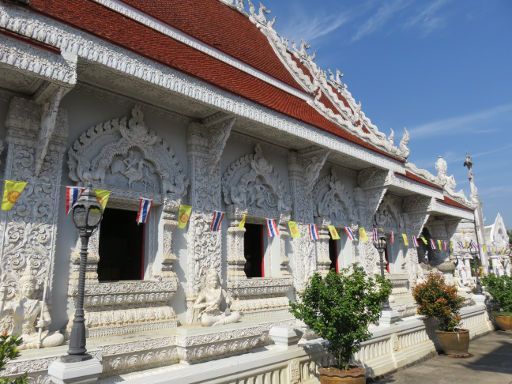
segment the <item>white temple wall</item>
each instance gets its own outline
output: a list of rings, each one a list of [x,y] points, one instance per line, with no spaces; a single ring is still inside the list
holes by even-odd
[[[79,85],[66,95],[62,102],[62,107],[68,110],[69,124],[68,149],[78,137],[88,129],[97,124],[113,118],[128,116],[134,105],[139,103],[129,98],[116,95],[93,88],[87,85]],[[59,329],[64,328],[68,320],[66,310],[68,298],[69,266],[70,255],[77,242],[77,233],[70,216],[66,215],[64,207],[65,195],[65,187],[60,187],[61,203],[59,210],[57,245],[55,259],[55,288],[52,292],[52,312],[53,316],[52,329]],[[186,128],[189,123],[189,118],[147,105],[143,105],[142,109],[147,127],[169,143],[186,171],[187,164],[186,141]],[[174,266],[181,284],[185,284],[186,259],[187,257],[185,231],[176,230],[173,239],[173,247],[176,251],[177,261]],[[184,288],[178,290],[172,301],[172,306],[178,314],[185,312]],[[76,184],[68,177],[69,169],[67,164],[68,155],[66,150],[61,181],[55,181],[63,186]],[[156,229],[158,218],[161,214],[161,206],[155,205],[149,219],[152,229]],[[154,246],[151,254],[145,252],[146,260],[151,259],[157,263],[157,254],[162,252],[161,245],[156,240],[156,249]],[[147,265],[145,276],[149,278],[152,265]],[[157,233],[147,234],[155,237]]]

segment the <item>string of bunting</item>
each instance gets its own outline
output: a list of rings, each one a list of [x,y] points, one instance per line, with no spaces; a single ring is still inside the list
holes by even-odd
[[[4,186],[1,207],[1,211],[8,211],[12,209],[20,198],[28,183],[27,181],[4,180]],[[418,237],[405,233],[401,233],[403,245],[409,248],[411,238],[413,247],[417,248],[421,245],[418,240],[432,249],[446,252],[453,251],[453,242],[439,239],[427,239],[423,236]],[[65,199],[65,211],[68,216],[73,206],[78,200],[85,187],[56,185],[66,188]],[[146,197],[140,196],[138,210],[136,218],[137,224],[142,224],[146,223],[153,205],[153,199]],[[358,231],[358,239],[350,226],[344,226],[340,229],[350,241],[368,242],[369,238],[365,228],[361,226]],[[181,204],[178,211],[178,229],[185,229],[191,216],[192,206]],[[210,228],[211,232],[218,232],[221,228],[225,213],[218,210],[213,210]],[[268,237],[271,238],[280,236],[279,227],[275,218],[264,218]],[[104,211],[112,191],[101,189],[94,189],[97,199]],[[292,239],[300,238],[301,234],[297,222],[290,220],[288,226]],[[307,224],[310,241],[317,241],[320,237],[316,224]],[[458,241],[457,244],[460,249],[480,249],[480,245],[471,240],[467,242]],[[332,240],[340,240],[341,238],[337,228],[333,225],[328,225],[327,229]],[[493,245],[488,248],[491,253],[504,254],[508,251],[508,247],[498,248]],[[244,213],[238,225],[240,229],[245,228],[247,214]],[[372,231],[372,241],[378,241],[378,228],[374,227]],[[391,246],[395,243],[395,234],[393,230],[388,235]],[[481,248],[485,254],[489,250],[485,244]],[[34,183],[36,184],[55,185],[46,183]]]

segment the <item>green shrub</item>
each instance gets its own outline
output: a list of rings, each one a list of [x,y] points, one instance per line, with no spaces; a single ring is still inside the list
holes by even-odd
[[[10,336],[5,332],[0,335],[0,371],[4,369],[8,361],[15,358],[19,356],[18,346],[22,343],[22,339],[16,335]],[[24,375],[16,378],[4,378],[0,377],[0,384],[28,384],[28,378]]]
[[[424,282],[417,284],[413,290],[413,296],[418,306],[417,313],[437,320],[439,329],[443,331],[453,332],[458,328],[461,320],[459,313],[464,303],[464,298],[458,295],[457,289],[455,285],[450,285],[446,283],[443,276],[437,273],[430,273]]]
[[[328,341],[328,348],[336,362],[336,367],[340,369],[349,369],[352,356],[360,349],[360,343],[367,340],[372,336],[368,329],[369,325],[378,321],[381,311],[381,306],[391,292],[391,285],[389,281],[378,277],[374,279],[367,276],[362,267],[353,264],[352,269],[342,269],[339,274],[331,270],[324,279],[318,273],[314,274],[301,297],[301,302],[290,302],[292,315],[301,320],[319,336]]]
[[[492,295],[493,301],[497,306],[501,312],[506,312],[512,314],[512,277],[508,276],[501,276],[499,277],[493,274],[490,274],[482,278],[482,283],[485,287],[487,291]]]

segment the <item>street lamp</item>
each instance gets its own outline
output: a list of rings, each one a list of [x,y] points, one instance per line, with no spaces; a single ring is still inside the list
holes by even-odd
[[[380,259],[380,268],[381,276],[384,280],[385,277],[384,270],[384,255],[387,245],[387,241],[385,236],[384,235],[380,235],[373,243],[373,244],[379,253]],[[383,311],[390,311],[391,309],[389,304],[389,300],[387,297],[383,304]]]
[[[470,247],[469,251],[472,255],[475,275],[475,285],[476,283],[475,290],[475,294],[480,295],[483,293],[482,290],[479,277],[479,271],[477,259],[479,252],[475,247]]]
[[[72,216],[74,224],[78,230],[81,241],[79,272],[78,286],[78,290],[75,313],[71,330],[68,353],[68,360],[77,361],[82,361],[90,358],[85,347],[86,345],[85,329],[84,306],[84,298],[85,278],[89,239],[102,220],[102,206],[98,203],[95,192],[91,188],[87,188],[82,193],[72,208]]]

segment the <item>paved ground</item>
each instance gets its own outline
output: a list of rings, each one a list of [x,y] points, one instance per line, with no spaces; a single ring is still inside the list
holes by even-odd
[[[377,381],[380,384],[512,384],[512,333],[497,331],[471,341],[469,351],[474,356],[466,359],[456,359],[441,355],[407,368],[398,371]]]

